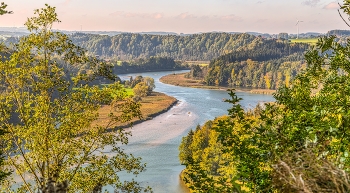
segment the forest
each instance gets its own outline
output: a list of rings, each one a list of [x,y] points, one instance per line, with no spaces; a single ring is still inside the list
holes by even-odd
[[[289,84],[289,81],[295,77],[295,75],[305,69],[306,65],[304,58],[304,53],[312,47],[308,44],[302,43],[290,43],[286,41],[276,40],[266,40],[258,37],[254,42],[246,47],[242,50],[234,50],[230,53],[221,56],[212,60],[208,67],[202,67],[202,69],[198,69],[198,67],[193,66],[191,71],[195,70],[200,71],[192,78],[201,79],[208,85],[229,86],[252,88],[258,88],[275,89],[284,84]]]
[[[186,61],[208,61],[230,52],[233,50],[238,50],[252,43],[258,37],[244,33],[239,34],[219,33],[205,33],[182,36],[176,35],[152,35],[146,34],[126,33],[113,36],[79,33],[75,33],[68,36],[73,43],[87,50],[90,55],[96,56],[96,55],[103,59],[126,61],[143,58],[143,59],[152,57],[169,57],[175,60]],[[18,38],[9,38],[4,42],[7,44],[18,42]]]
[[[121,61],[119,65],[117,61],[110,61],[110,62],[113,66],[113,72],[116,74],[121,74],[137,72],[158,71],[163,71],[167,70],[168,71],[175,70],[188,69],[188,67],[184,65],[180,62],[179,61],[175,61],[171,58],[167,57],[149,57],[151,58],[143,59],[144,58],[137,59],[130,61]]]
[[[305,69],[297,74],[290,84],[284,84],[279,87],[274,95],[276,102],[265,103],[250,110],[246,110],[239,104],[242,99],[238,97],[233,89],[229,91],[230,98],[225,101],[231,104],[228,115],[217,118],[193,129],[183,138],[179,148],[179,156],[181,163],[187,167],[182,173],[181,177],[192,192],[312,192],[329,192],[344,193],[350,191],[349,180],[350,161],[349,157],[350,139],[349,125],[350,121],[349,102],[350,81],[349,72],[349,44],[343,45],[338,43],[335,36],[321,37],[316,46],[305,53]],[[350,1],[346,0],[341,8],[346,14],[350,16]]]

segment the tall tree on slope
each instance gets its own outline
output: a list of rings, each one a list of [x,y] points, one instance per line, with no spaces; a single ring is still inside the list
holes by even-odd
[[[135,175],[144,170],[145,165],[140,163],[140,159],[125,153],[119,144],[127,144],[129,133],[114,127],[115,123],[129,120],[140,115],[139,105],[128,98],[124,89],[117,83],[104,89],[88,84],[93,80],[101,76],[113,79],[110,66],[94,58],[87,56],[83,50],[72,43],[66,35],[52,31],[53,24],[59,21],[54,7],[48,5],[44,8],[35,10],[36,17],[29,18],[25,24],[31,33],[30,35],[21,39],[10,59],[5,61],[0,61],[0,86],[0,128],[6,132],[2,137],[1,141],[6,155],[5,164],[16,172],[20,180],[20,186],[15,192],[101,192],[103,186],[110,185],[119,190],[130,192],[138,192],[142,190],[136,181],[121,182],[117,172],[124,171]],[[110,104],[113,109],[110,114],[110,120],[102,125],[96,122],[99,116],[97,111],[101,105]],[[65,66],[86,65],[89,69],[76,75],[69,74],[62,66],[59,59],[63,59]],[[11,192],[12,183],[8,180],[8,188],[2,191]],[[19,120],[14,122],[13,118]]]

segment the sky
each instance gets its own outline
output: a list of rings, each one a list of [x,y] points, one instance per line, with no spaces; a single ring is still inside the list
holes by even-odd
[[[15,14],[0,16],[0,27],[22,27],[28,17],[34,17],[34,9],[45,7],[45,3],[55,7],[61,23],[53,25],[55,29],[74,31],[112,31],[135,32],[153,32],[157,31],[183,33],[195,33],[219,31],[222,32],[255,32],[275,34],[282,32],[297,34],[297,28],[296,24],[298,20],[303,21],[299,23],[299,27],[300,33],[311,32],[325,33],[330,30],[337,29],[346,29],[350,30],[340,17],[337,11],[339,7],[338,3],[342,3],[344,1],[320,0],[0,0],[8,4],[8,9],[14,12]]]

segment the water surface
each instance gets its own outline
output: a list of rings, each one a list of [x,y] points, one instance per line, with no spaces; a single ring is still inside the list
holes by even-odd
[[[147,163],[147,170],[143,172],[135,179],[140,182],[144,186],[150,186],[157,193],[176,193],[187,192],[179,180],[179,174],[184,167],[179,163],[178,154],[178,147],[181,141],[182,137],[188,133],[190,129],[194,129],[198,124],[202,125],[206,121],[222,115],[226,114],[231,104],[223,102],[223,99],[229,98],[227,91],[221,90],[213,90],[192,88],[182,87],[164,84],[159,81],[159,78],[170,73],[179,73],[185,71],[173,71],[171,72],[158,72],[138,73],[119,75],[123,79],[129,79],[129,76],[134,76],[138,75],[147,76],[154,78],[156,87],[155,91],[164,93],[178,99],[179,103],[167,112],[153,119],[134,126],[132,129],[132,135],[129,139],[129,144],[124,147],[126,152],[132,153],[133,155],[142,157],[142,161]],[[243,99],[241,105],[245,108],[254,108],[258,103],[265,102],[274,101],[274,98],[270,95],[253,94],[246,92],[237,92],[237,95]],[[123,180],[129,177],[122,175]]]

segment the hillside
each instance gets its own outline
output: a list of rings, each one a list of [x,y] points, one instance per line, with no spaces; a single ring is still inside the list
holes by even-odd
[[[305,67],[304,54],[310,47],[310,45],[302,43],[290,43],[277,40],[267,40],[260,38],[256,38],[253,42],[246,46],[227,54],[221,56],[211,61],[209,66],[201,69],[195,68],[191,71],[191,76],[194,78],[202,78],[207,85],[228,86],[233,86],[257,88],[275,89],[282,84],[288,84],[293,77]],[[195,70],[201,72],[194,72]]]
[[[172,35],[160,35],[138,34],[121,34],[113,36],[76,33],[70,36],[70,37],[75,44],[87,49],[90,54],[94,54],[106,59],[129,60],[141,58],[148,58],[152,56],[163,57],[169,57],[175,60],[190,60],[194,61],[199,60],[204,60],[208,61],[225,54],[229,53],[234,50],[242,49],[242,47],[249,46],[257,37],[252,35],[246,34],[211,33],[195,34],[186,36]]]

